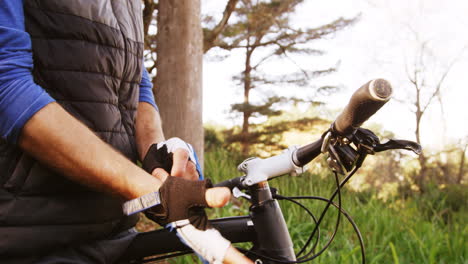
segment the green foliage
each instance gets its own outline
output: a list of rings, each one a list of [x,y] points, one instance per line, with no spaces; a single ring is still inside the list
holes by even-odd
[[[210,179],[214,182],[218,182],[239,176],[241,176],[237,170],[237,166],[242,160],[241,156],[239,152],[233,152],[224,148],[217,148],[210,151],[205,154],[205,162],[204,166],[205,170],[205,176]]]
[[[445,207],[436,202],[441,198],[437,195],[452,194],[457,198],[445,198],[445,201],[461,199],[466,202],[466,186],[460,186],[454,191],[449,187],[442,189],[434,189],[433,196],[410,197],[403,199],[396,197],[385,202],[376,198],[376,192],[371,190],[358,193],[345,188],[342,193],[342,205],[348,212],[359,226],[365,242],[367,263],[435,263],[468,263],[468,249],[465,244],[468,239],[468,230],[466,226],[468,214],[465,206],[451,208],[444,208],[453,212],[451,222],[445,222],[436,217],[428,218],[420,206],[424,203],[435,211]],[[270,185],[277,188],[282,195],[314,195],[329,197],[334,188],[334,182],[333,175],[323,172],[319,174],[312,174],[296,177],[283,177],[271,181]],[[310,263],[361,263],[360,253],[358,241],[350,224],[343,218],[337,235],[334,241],[326,252]],[[280,202],[297,252],[307,239],[314,226],[313,221],[298,207],[288,202]],[[205,174],[216,182],[238,176],[235,170],[237,157],[232,158],[233,153],[223,149],[217,149],[206,153]],[[210,217],[237,215],[242,215],[247,213],[248,204],[244,201],[232,200],[231,204],[225,210],[210,210]],[[319,248],[327,242],[334,227],[337,215],[335,210],[330,210],[321,226],[321,236]],[[325,202],[313,201],[301,201],[318,217],[324,206]],[[173,263],[192,263],[194,258],[175,259]]]
[[[206,127],[205,125],[204,130],[204,147],[205,152],[208,152],[219,148],[222,147],[223,143],[222,136],[220,132],[215,129],[217,128],[211,127]]]
[[[430,185],[426,186],[426,191],[419,196],[416,196],[418,208],[422,214],[423,217],[430,221],[441,221],[445,223],[451,223],[454,219],[454,215],[461,211],[468,211],[468,186],[464,185],[457,185],[453,184],[444,186]]]

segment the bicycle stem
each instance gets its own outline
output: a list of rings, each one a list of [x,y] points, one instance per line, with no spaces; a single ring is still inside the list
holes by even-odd
[[[277,200],[273,199],[269,185],[267,181],[263,181],[254,185],[249,188],[252,195],[252,205],[250,209],[250,213],[257,236],[257,240],[254,244],[254,251],[255,251],[262,255],[271,256],[275,256],[276,259],[283,261],[295,261],[296,259],[291,238],[279,204]],[[273,264],[274,262],[263,260],[263,264]]]
[[[304,166],[301,167],[296,165],[294,161],[296,159],[295,154],[298,149],[298,146],[291,146],[280,154],[266,159],[256,158],[252,158],[248,159],[243,162],[238,166],[238,170],[245,173],[245,178],[243,181],[243,186],[252,186],[263,182],[276,177],[286,174],[291,173],[296,175],[301,174],[306,171],[306,167]]]

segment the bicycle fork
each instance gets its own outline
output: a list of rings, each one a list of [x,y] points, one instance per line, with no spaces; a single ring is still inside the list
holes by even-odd
[[[252,196],[252,206],[250,210],[251,218],[253,222],[257,237],[253,250],[260,255],[283,261],[295,261],[296,259],[291,238],[281,210],[278,201],[272,198],[271,191],[267,181],[252,186],[250,189]],[[274,264],[278,262],[254,256],[250,257],[256,261],[256,263],[269,264]]]

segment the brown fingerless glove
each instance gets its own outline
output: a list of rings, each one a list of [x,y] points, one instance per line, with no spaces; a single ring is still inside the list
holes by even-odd
[[[161,200],[161,204],[150,208],[145,211],[145,216],[163,226],[176,221],[181,220],[188,219],[190,223],[200,230],[206,230],[208,227],[208,220],[204,208],[209,206],[206,202],[205,195],[206,189],[212,186],[210,180],[194,181],[172,176],[167,178],[159,190]]]

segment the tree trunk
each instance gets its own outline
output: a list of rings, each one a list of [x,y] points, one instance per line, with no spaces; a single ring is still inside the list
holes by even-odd
[[[250,104],[249,96],[251,87],[251,57],[252,51],[247,47],[246,52],[245,68],[244,75],[244,105],[246,106]],[[241,149],[242,153],[244,156],[248,155],[250,150],[249,141],[249,119],[252,113],[251,113],[250,109],[244,109],[243,116],[242,133],[241,131],[242,136]]]
[[[157,75],[155,79],[155,91],[156,101],[159,107],[163,123],[163,127],[166,138],[179,137],[194,146],[202,166],[203,159],[204,131],[202,121],[202,72],[203,38],[200,17],[200,0],[159,0],[158,6],[157,63]]]
[[[457,184],[461,184],[463,179],[464,174],[465,160],[465,154],[468,146],[468,142],[464,147],[462,151],[461,156],[459,167],[459,169],[456,182]]]
[[[421,192],[425,192],[425,186],[427,179],[428,181],[427,172],[427,159],[423,151],[418,157],[418,159],[420,166],[420,170],[418,174],[415,178],[415,184],[417,185]],[[420,94],[420,90],[418,86],[416,84],[416,103],[415,101],[416,112],[415,116],[416,120],[416,127],[415,132],[416,142],[421,145],[421,139],[420,132],[421,120],[424,113],[421,109]]]

